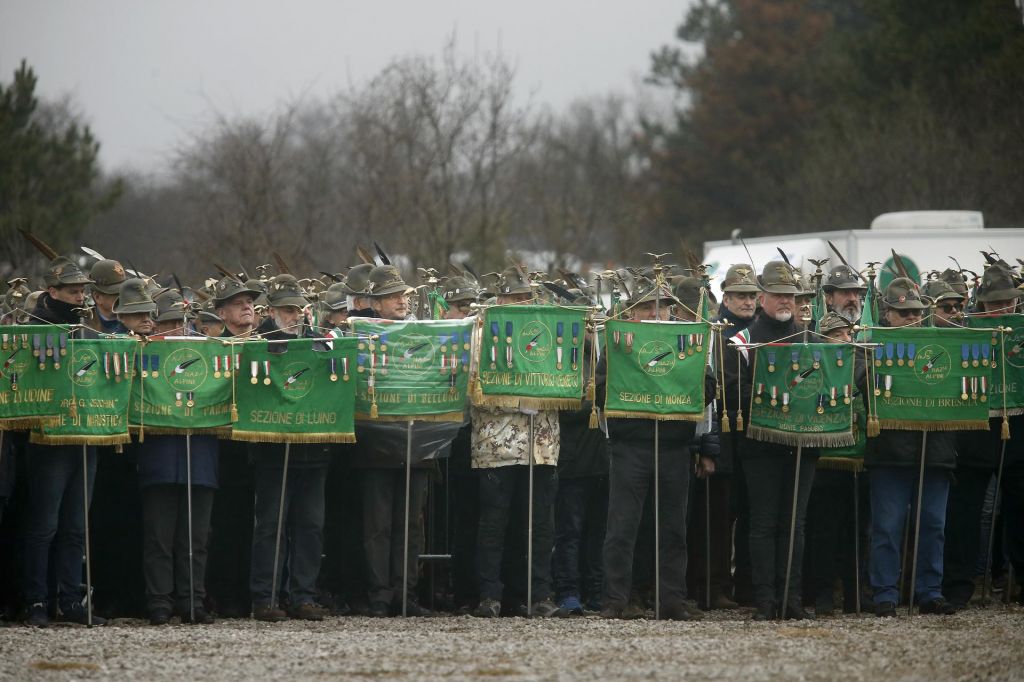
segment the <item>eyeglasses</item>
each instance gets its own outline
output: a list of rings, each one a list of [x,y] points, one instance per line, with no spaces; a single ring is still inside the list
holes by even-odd
[[[951,304],[947,305],[943,305],[937,307],[941,310],[945,313],[950,314],[961,311],[963,306],[955,304]]]
[[[922,311],[914,309],[897,309],[895,310],[901,318],[918,317],[922,316]]]

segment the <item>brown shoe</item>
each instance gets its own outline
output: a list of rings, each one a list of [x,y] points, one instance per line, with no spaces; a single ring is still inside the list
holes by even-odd
[[[738,604],[723,593],[719,592],[713,596],[711,603],[711,609],[718,610],[738,609]]]
[[[328,613],[327,610],[312,603],[304,603],[290,608],[288,612],[288,616],[295,619],[310,621],[322,621]]]
[[[253,613],[253,617],[257,620],[267,622],[281,622],[287,620],[288,616],[283,610],[268,605],[254,608]]]

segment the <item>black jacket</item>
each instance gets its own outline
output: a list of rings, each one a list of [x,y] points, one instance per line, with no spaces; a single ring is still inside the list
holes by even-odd
[[[39,295],[36,304],[31,313],[33,317],[29,324],[48,323],[66,325],[77,325],[82,323],[77,307],[50,297],[48,292],[44,291]],[[96,332],[91,329],[82,327],[74,334],[78,338],[98,338]]]

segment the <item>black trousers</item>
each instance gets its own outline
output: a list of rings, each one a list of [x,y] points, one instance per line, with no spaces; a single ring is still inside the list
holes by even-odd
[[[452,515],[452,538],[451,542],[453,595],[456,607],[476,604],[480,599],[476,564],[477,556],[477,540],[479,525],[479,489],[478,470],[469,469],[461,470],[450,470],[449,480]]]
[[[602,475],[560,479],[555,504],[555,518],[554,551],[552,561],[552,572],[555,594],[559,600],[569,595],[589,599],[599,599],[603,593],[603,546],[607,519],[608,479]]]
[[[756,604],[778,604],[782,601],[789,546],[790,522],[792,512],[795,459],[794,451],[761,452],[753,457],[744,457],[743,465],[750,505],[750,544],[753,594]],[[815,458],[804,456],[801,460],[789,595],[790,601],[801,599],[804,529],[808,501],[815,473]]]
[[[979,552],[982,545],[981,536],[981,514],[986,492],[994,471],[986,468],[958,467],[947,500],[942,591],[948,601],[963,604],[969,603],[975,588],[974,580]]]
[[[870,516],[870,501],[867,488],[868,475],[858,473],[856,491],[853,472],[817,468],[809,499],[806,518],[804,562],[804,601],[828,608],[833,607],[833,590],[836,577],[841,577],[843,588],[843,609],[847,612],[856,611],[856,571],[861,571],[861,585],[867,585],[866,569],[869,544]],[[855,535],[856,531],[860,531],[860,566],[856,566]],[[859,523],[854,522],[854,493],[859,495]]]
[[[251,612],[250,579],[251,554],[253,531],[254,493],[246,443],[227,441],[220,441],[219,471],[218,478],[220,486],[215,497],[211,517],[211,530],[207,576],[207,587],[213,609],[221,617],[248,617]]]
[[[511,465],[507,466],[478,469],[480,514],[477,544],[477,567],[481,599],[502,599],[504,587],[502,576],[506,547],[506,536],[510,517],[517,508],[525,509],[528,503],[529,465]],[[552,597],[551,564],[553,541],[553,512],[558,483],[557,467],[549,465],[535,465],[533,473],[534,491],[533,500],[532,598],[535,603]],[[528,530],[525,526],[520,534],[525,538]]]
[[[143,568],[147,609],[151,611],[157,608],[174,609],[183,614],[189,612],[189,560],[187,491],[184,485],[167,484],[148,486],[142,489],[143,527]],[[206,596],[205,581],[210,520],[215,492],[212,488],[192,486],[192,574],[195,605],[201,607]]]
[[[289,467],[286,483],[277,579],[277,589],[286,593],[289,604],[295,606],[317,602],[317,581],[320,571],[323,548],[324,492],[328,466],[309,466],[305,467]],[[255,472],[255,524],[253,532],[252,563],[250,585],[254,607],[270,605],[273,592],[274,551],[277,540],[281,495],[282,468],[256,467]]]
[[[741,459],[737,454],[733,461],[732,488],[730,492],[730,511],[735,519],[735,525],[733,538],[735,568],[733,578],[733,597],[741,605],[753,605],[752,573],[750,549],[750,506],[745,476]]]
[[[604,547],[605,608],[623,607],[629,602],[633,579],[634,556],[645,500],[654,496],[654,452],[613,443],[610,470],[608,517]],[[659,458],[660,507],[659,555],[661,606],[680,604],[686,597],[687,546],[686,541],[686,515],[689,486],[689,457],[683,453],[663,451]]]
[[[706,518],[710,517],[710,568],[712,597],[719,594],[732,596],[732,577],[731,573],[733,526],[735,519],[731,512],[730,499],[733,486],[730,474],[716,474],[707,479],[699,479],[691,472],[691,511],[688,528],[688,545],[689,551],[687,580],[688,592],[703,606],[706,599],[707,547]],[[709,507],[710,515],[706,513]]]
[[[1019,463],[1004,470],[1002,481],[1001,513],[1004,533],[1003,539],[1005,552],[1013,567],[1016,578],[1019,584],[1024,584],[1024,463]]]
[[[405,469],[362,469],[359,473],[363,505],[363,533],[368,599],[371,604],[380,603],[390,605],[402,599],[403,557],[405,545]],[[406,590],[414,598],[418,577],[418,558],[423,549],[423,535],[422,516],[427,493],[429,471],[414,468],[411,472],[409,507],[409,543]]]

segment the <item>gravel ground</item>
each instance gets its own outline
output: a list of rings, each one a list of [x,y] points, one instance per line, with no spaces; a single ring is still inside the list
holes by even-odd
[[[877,680],[1024,679],[1024,608],[994,606],[947,617],[921,616],[886,619],[851,615],[805,622],[763,624],[750,622],[748,610],[712,613],[702,622],[607,621],[594,617],[542,621],[513,618],[482,620],[466,616],[411,619],[332,618],[320,623],[287,622],[274,625],[242,620],[223,620],[212,626],[146,626],[142,621],[122,620],[91,630],[75,625],[54,625],[42,631],[18,626],[0,628],[0,678],[27,680],[121,678],[157,679],[350,678],[476,678],[537,679],[672,678],[742,680]]]

